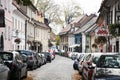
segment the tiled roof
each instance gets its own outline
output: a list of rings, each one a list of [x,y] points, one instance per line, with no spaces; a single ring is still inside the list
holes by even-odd
[[[85,33],[88,33],[95,30],[98,26],[96,23],[94,24],[85,31]]]
[[[85,19],[84,20],[82,24],[81,23],[80,28],[73,34],[77,34],[83,32],[88,29],[88,28],[94,24],[95,24],[97,17],[94,17],[97,15],[94,14],[92,14]]]
[[[37,25],[44,28],[49,29],[50,29],[50,27],[43,23],[35,20],[35,19],[32,18],[32,21],[34,21],[36,25]]]
[[[71,24],[77,23],[86,15],[82,15],[72,21]]]
[[[78,21],[80,22],[74,23],[75,28],[76,27],[80,27],[83,23],[88,17],[88,15],[85,15],[82,17],[83,18]]]
[[[71,25],[69,24],[64,28],[63,28],[59,34],[60,35],[65,34],[71,29]]]
[[[111,6],[117,2],[118,1],[120,0],[103,0],[101,4],[100,8],[98,12],[100,12],[105,6],[106,8]]]

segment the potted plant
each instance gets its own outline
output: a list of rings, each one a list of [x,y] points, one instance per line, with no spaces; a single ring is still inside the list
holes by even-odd
[[[92,43],[92,48],[99,48],[96,46],[98,45],[94,43],[93,45]]]
[[[17,38],[13,41],[18,44],[21,42],[21,39],[19,38]]]
[[[112,24],[108,25],[109,32],[112,36],[117,37],[115,36],[120,36],[120,24]]]
[[[103,43],[101,44],[105,44],[107,41],[107,40],[105,36],[99,36],[95,39],[95,43],[99,45],[99,44]]]
[[[29,40],[27,40],[27,44],[31,44],[31,41]]]

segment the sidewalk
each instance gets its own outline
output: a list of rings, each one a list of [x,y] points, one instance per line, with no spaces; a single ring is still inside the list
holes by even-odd
[[[82,80],[82,78],[78,72],[76,70],[75,72],[72,76],[73,80]]]

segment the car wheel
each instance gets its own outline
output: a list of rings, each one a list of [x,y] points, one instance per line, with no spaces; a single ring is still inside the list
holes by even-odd
[[[33,64],[31,67],[31,70],[34,70],[35,68]]]
[[[8,75],[7,80],[10,80],[10,72],[8,72]]]
[[[18,74],[17,80],[21,80],[21,71],[19,71]]]
[[[27,78],[27,68],[24,76],[24,78]]]

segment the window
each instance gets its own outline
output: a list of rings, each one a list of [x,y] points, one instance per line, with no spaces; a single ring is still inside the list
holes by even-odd
[[[10,53],[1,52],[0,54],[2,55],[0,55],[3,60],[13,60],[13,55]]]
[[[20,22],[20,30],[23,31],[22,26],[22,22]]]
[[[17,29],[17,19],[15,19],[15,22],[14,29]]]
[[[25,26],[24,22],[21,22],[21,31],[24,32],[25,30]]]
[[[112,18],[113,14],[113,11],[110,11],[110,25],[112,22],[113,16]]]
[[[9,0],[8,0],[9,3],[8,4],[8,12],[12,11],[11,10],[11,1],[10,3]]]
[[[11,38],[11,30],[9,25],[8,30],[8,40],[12,39]]]
[[[20,55],[16,53],[15,56],[16,61],[17,60],[21,60],[21,59]]]
[[[4,1],[4,6],[5,10],[7,10],[7,6],[8,4],[7,0]]]
[[[98,61],[98,65],[96,66],[100,67],[113,68],[119,68],[120,66],[120,55],[102,55]]]
[[[20,21],[18,19],[18,26],[17,24],[19,31],[20,29]]]
[[[15,25],[14,18],[15,17],[12,17],[13,26],[12,24],[14,30]]]
[[[91,54],[89,54],[85,59],[85,61],[87,61],[91,58]]]
[[[100,57],[94,57],[93,59],[93,63],[95,63],[96,64],[99,58]]]
[[[7,39],[7,25],[5,28],[5,39]]]
[[[0,1],[0,6],[2,6],[1,0]]]
[[[118,10],[120,10],[120,1],[118,4]]]

